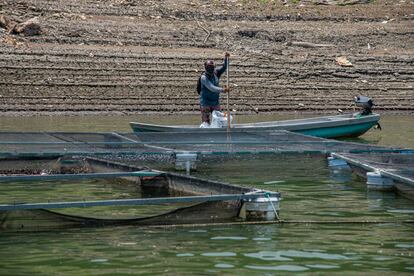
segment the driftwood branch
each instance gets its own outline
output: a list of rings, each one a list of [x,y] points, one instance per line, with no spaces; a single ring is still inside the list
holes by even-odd
[[[287,46],[294,46],[306,48],[312,48],[329,47],[335,47],[335,45],[331,44],[318,44],[307,42],[294,41],[286,43]]]
[[[198,26],[205,32],[206,32],[207,35],[206,36],[204,39],[203,43],[205,44],[210,36],[211,34],[211,32],[204,27],[202,25],[195,17],[195,20]]]

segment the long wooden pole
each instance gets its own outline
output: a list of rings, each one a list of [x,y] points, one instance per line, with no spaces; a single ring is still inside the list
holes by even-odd
[[[227,131],[230,132],[231,125],[230,118],[229,98],[229,96],[230,90],[228,90],[227,94]],[[229,56],[227,55],[226,57],[227,61],[226,80],[228,89],[229,89]]]

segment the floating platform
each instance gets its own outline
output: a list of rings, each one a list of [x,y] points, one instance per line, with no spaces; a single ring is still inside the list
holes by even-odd
[[[395,190],[404,196],[414,200],[414,151],[407,150],[399,153],[391,152],[357,154],[341,153],[332,153],[332,157],[343,160],[346,162],[357,175],[367,178],[367,183],[369,188],[387,190]]]

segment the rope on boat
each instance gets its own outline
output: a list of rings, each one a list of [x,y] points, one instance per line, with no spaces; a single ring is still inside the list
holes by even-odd
[[[284,224],[320,224],[333,225],[338,224],[336,225],[347,224],[365,224],[369,225],[374,224],[414,224],[414,220],[384,221],[353,220],[351,221],[326,221],[304,220],[275,220],[271,221],[256,221],[234,222],[207,223],[199,224],[179,224],[163,225],[159,225],[145,226],[151,228],[161,228],[165,229],[174,228],[187,228],[200,227],[223,226],[246,225],[261,225]]]

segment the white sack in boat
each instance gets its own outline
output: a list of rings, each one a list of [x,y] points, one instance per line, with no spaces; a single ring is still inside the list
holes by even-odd
[[[212,112],[212,118],[211,127],[216,128],[228,127],[227,126],[227,120],[228,118],[226,114],[222,112],[216,110]],[[232,117],[230,114],[230,124],[232,121]]]
[[[225,113],[218,111],[216,111],[216,110],[212,112],[212,117],[211,124],[204,122],[200,125],[200,128],[218,128],[227,127],[227,117]],[[230,122],[232,122],[233,116],[230,115]]]

